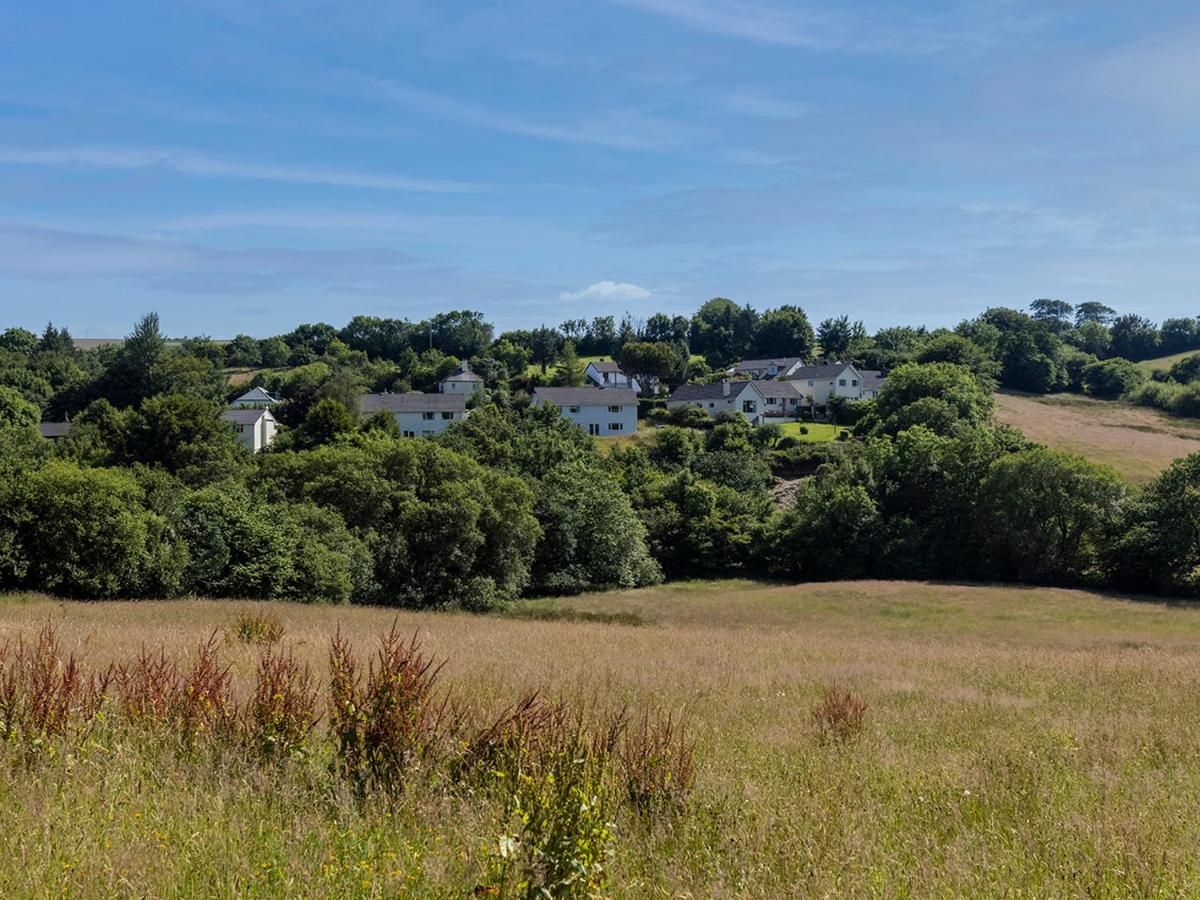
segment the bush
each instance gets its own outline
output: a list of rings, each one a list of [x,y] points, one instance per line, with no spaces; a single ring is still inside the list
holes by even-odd
[[[271,613],[242,613],[237,616],[229,630],[231,635],[242,643],[264,645],[274,644],[280,640],[284,633],[284,626],[279,617]]]
[[[1145,381],[1145,376],[1136,364],[1121,358],[1113,358],[1088,364],[1082,371],[1082,384],[1084,392],[1090,395],[1107,399],[1114,399],[1137,390]]]
[[[705,410],[699,407],[691,405],[677,407],[670,411],[670,420],[673,424],[683,427],[697,429],[706,429],[713,426],[713,417]]]

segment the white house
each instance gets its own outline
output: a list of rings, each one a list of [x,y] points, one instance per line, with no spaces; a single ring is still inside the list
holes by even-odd
[[[231,402],[231,408],[240,409],[266,409],[278,403],[278,398],[260,387],[254,387]]]
[[[630,388],[604,388],[588,386],[584,387],[539,387],[534,390],[533,403],[539,405],[549,403],[559,407],[563,416],[593,436],[602,437],[616,437],[636,433],[638,400],[635,392]]]
[[[797,418],[801,412],[810,410],[813,403],[799,383],[785,380],[760,380],[755,383],[755,387],[764,399],[763,414],[768,417],[776,417]]]
[[[787,377],[794,371],[803,366],[803,358],[782,358],[747,360],[743,360],[736,363],[727,370],[727,374],[734,377],[757,379],[771,379],[779,377]]]
[[[456,371],[438,383],[439,393],[471,395],[484,388],[484,379],[472,371],[468,362],[464,361]]]
[[[270,446],[276,436],[277,422],[269,410],[265,408],[230,408],[221,415],[222,420],[233,425],[240,444],[252,453],[257,453]]]
[[[395,394],[367,394],[360,396],[362,414],[369,415],[382,411],[392,414],[405,437],[428,437],[443,433],[455,422],[464,419],[468,414],[466,409],[467,393],[430,393],[410,392]]]
[[[862,399],[877,399],[880,391],[885,384],[887,379],[880,371],[862,370],[861,373],[863,377],[862,386]]]
[[[861,399],[863,395],[864,375],[851,364],[837,362],[823,365],[796,368],[787,376],[787,380],[794,382],[805,395],[811,396],[816,407],[824,407],[830,398],[836,396],[856,400]]]
[[[715,417],[722,412],[732,411],[740,413],[756,425],[766,413],[767,403],[760,388],[761,383],[752,381],[723,381],[710,384],[683,384],[667,399],[666,406],[671,410],[686,406],[693,406],[703,409]]]
[[[640,387],[636,379],[626,376],[616,362],[600,359],[589,363],[585,371],[586,378],[592,383],[599,387],[616,387],[629,388],[640,395]]]

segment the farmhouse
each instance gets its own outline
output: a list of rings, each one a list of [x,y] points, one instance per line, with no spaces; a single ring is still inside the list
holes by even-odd
[[[405,437],[427,437],[443,433],[454,422],[463,420],[468,414],[466,408],[467,395],[459,392],[449,393],[429,393],[411,392],[395,394],[389,393],[361,395],[361,411],[367,416],[381,411],[392,414]]]
[[[484,382],[483,378],[471,370],[469,363],[465,360],[457,370],[438,383],[439,393],[450,394],[458,394],[471,395],[484,388]]]
[[[742,360],[736,363],[727,370],[727,374],[733,377],[756,379],[771,379],[779,377],[787,377],[795,370],[803,366],[803,358],[774,358],[770,359]]]
[[[594,385],[606,388],[613,387],[630,388],[636,393],[640,393],[640,387],[636,379],[626,376],[616,362],[600,359],[589,363],[585,371],[586,378]]]
[[[602,437],[615,437],[636,433],[638,400],[635,392],[630,388],[604,388],[589,386],[585,387],[536,387],[533,399],[534,405],[552,404],[560,408],[563,416],[593,436]]]
[[[758,424],[766,413],[767,403],[760,388],[762,383],[751,381],[736,381],[725,380],[711,384],[683,384],[667,399],[666,406],[671,410],[686,406],[694,406],[705,410],[715,417],[721,412],[734,411],[741,413],[754,424]]]
[[[233,400],[230,408],[239,409],[267,409],[277,403],[279,399],[261,387],[255,387]]]
[[[239,443],[252,453],[257,453],[270,446],[276,436],[277,422],[269,410],[265,408],[230,408],[221,415],[222,420],[234,426]]]
[[[853,364],[837,362],[821,365],[796,368],[787,376],[787,380],[796,383],[801,391],[812,398],[813,403],[818,407],[824,407],[830,398],[834,396],[857,400],[862,399],[864,376]]]

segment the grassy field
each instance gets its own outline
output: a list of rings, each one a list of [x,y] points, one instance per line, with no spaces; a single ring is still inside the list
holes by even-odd
[[[784,436],[790,436],[802,442],[823,443],[835,440],[838,434],[850,430],[843,427],[822,423],[788,421],[779,423]],[[807,434],[800,431],[802,426],[806,429]]]
[[[1174,363],[1191,356],[1196,355],[1198,351],[1191,350],[1171,355],[1142,361],[1136,364],[1148,375],[1152,374],[1155,371],[1166,371],[1170,369]]]
[[[1029,438],[1052,447],[1077,453],[1096,462],[1111,466],[1136,484],[1150,480],[1176,459],[1200,451],[1200,422],[1168,416],[1154,409],[1120,402],[1099,400],[1075,394],[1063,394],[1040,396],[1004,392],[996,395],[996,418],[1019,429]]]
[[[445,661],[443,685],[481,707],[496,708],[524,690],[579,701],[685,711],[696,743],[697,783],[682,812],[646,821],[620,815],[606,865],[609,894],[622,897],[753,896],[1195,896],[1200,890],[1197,736],[1199,732],[1200,611],[1066,590],[867,582],[796,587],[718,581],[526,604],[510,617],[401,613],[400,628],[421,633],[426,649]],[[328,786],[327,760],[315,756],[266,773],[253,764],[141,742],[97,740],[80,752],[27,766],[0,755],[0,896],[159,896],[167,895],[464,896],[476,884],[503,828],[485,799],[470,792],[409,788],[388,804],[356,800]],[[182,659],[252,604],[209,602],[77,604],[11,596],[0,600],[0,642],[56,621],[65,646],[94,666],[136,654],[145,643]],[[387,610],[259,604],[285,623],[284,643],[325,678],[329,635],[338,627],[364,654],[395,616]],[[823,739],[811,711],[825,686],[839,684],[867,703],[862,734],[840,741]],[[259,651],[225,637],[221,651],[241,691],[248,691]]]

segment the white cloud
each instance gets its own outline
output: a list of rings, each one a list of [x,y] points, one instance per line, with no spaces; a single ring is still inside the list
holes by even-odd
[[[421,179],[402,176],[299,166],[248,163],[228,160],[168,149],[79,146],[75,147],[32,149],[0,146],[0,164],[52,166],[76,166],[128,170],[154,168],[205,177],[271,181],[420,193],[465,193],[491,190],[487,185],[456,181]]]
[[[830,43],[830,30],[842,32],[841,24],[810,16],[802,17],[791,11],[773,8],[740,0],[615,0],[620,3],[675,20],[702,31],[766,43],[790,46],[822,47]]]
[[[575,301],[582,300],[617,301],[642,300],[650,298],[653,292],[648,289],[632,283],[620,283],[609,280],[605,280],[591,285],[577,292],[563,292],[559,295],[561,300]]]

